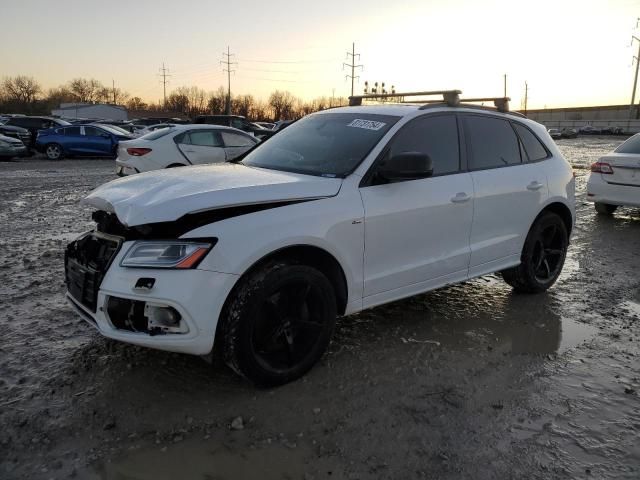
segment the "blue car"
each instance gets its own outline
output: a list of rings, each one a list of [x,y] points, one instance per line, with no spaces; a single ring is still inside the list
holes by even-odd
[[[57,160],[67,156],[96,156],[115,157],[119,141],[136,138],[124,130],[108,125],[85,124],[87,125],[73,125],[38,131],[36,142],[36,149],[40,152],[45,153],[50,160]]]

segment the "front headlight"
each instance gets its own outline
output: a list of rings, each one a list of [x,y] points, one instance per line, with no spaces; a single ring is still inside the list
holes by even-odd
[[[215,240],[211,241],[181,241],[138,241],[133,244],[120,263],[121,266],[126,267],[161,268],[184,269],[195,268],[199,263],[215,244]]]

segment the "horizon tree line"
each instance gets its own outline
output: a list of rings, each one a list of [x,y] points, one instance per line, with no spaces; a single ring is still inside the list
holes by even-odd
[[[45,90],[35,78],[22,75],[12,77],[5,77],[0,84],[0,113],[49,114],[62,103],[106,103],[122,106],[134,111],[165,112],[178,113],[191,118],[203,114],[224,114],[227,94],[223,86],[214,91],[208,91],[196,86],[182,86],[174,89],[167,97],[165,106],[160,100],[156,103],[148,102],[119,88],[111,88],[94,79],[75,78],[62,85]],[[250,94],[231,95],[231,114],[241,115],[255,121],[263,121],[290,120],[299,118],[310,113],[335,106],[348,105],[348,99],[341,97],[336,98],[321,96],[309,101],[305,101],[285,90],[275,89],[265,101]]]

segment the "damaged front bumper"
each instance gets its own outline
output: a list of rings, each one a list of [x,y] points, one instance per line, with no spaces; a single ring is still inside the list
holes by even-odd
[[[120,261],[132,242],[124,242],[104,266],[96,258],[86,262],[88,267],[77,266],[83,259],[67,258],[65,262],[67,273],[67,298],[78,314],[106,337],[137,345],[169,351],[201,355],[208,354],[212,349],[217,323],[222,307],[238,276],[198,269],[180,270],[120,267]]]

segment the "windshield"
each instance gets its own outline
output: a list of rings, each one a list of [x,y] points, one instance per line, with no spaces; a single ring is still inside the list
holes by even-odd
[[[629,153],[636,154],[640,153],[640,134],[636,134],[628,139],[617,148],[615,150],[616,153]]]
[[[95,125],[98,126],[103,129],[113,134],[118,135],[130,135],[130,132],[129,132],[124,129],[117,126],[112,125],[108,124],[99,124]]]
[[[336,177],[344,176],[355,169],[382,137],[401,118],[396,116],[348,112],[350,113],[325,113],[308,116],[292,124],[249,153],[241,162],[246,165],[270,169],[321,176]]]

